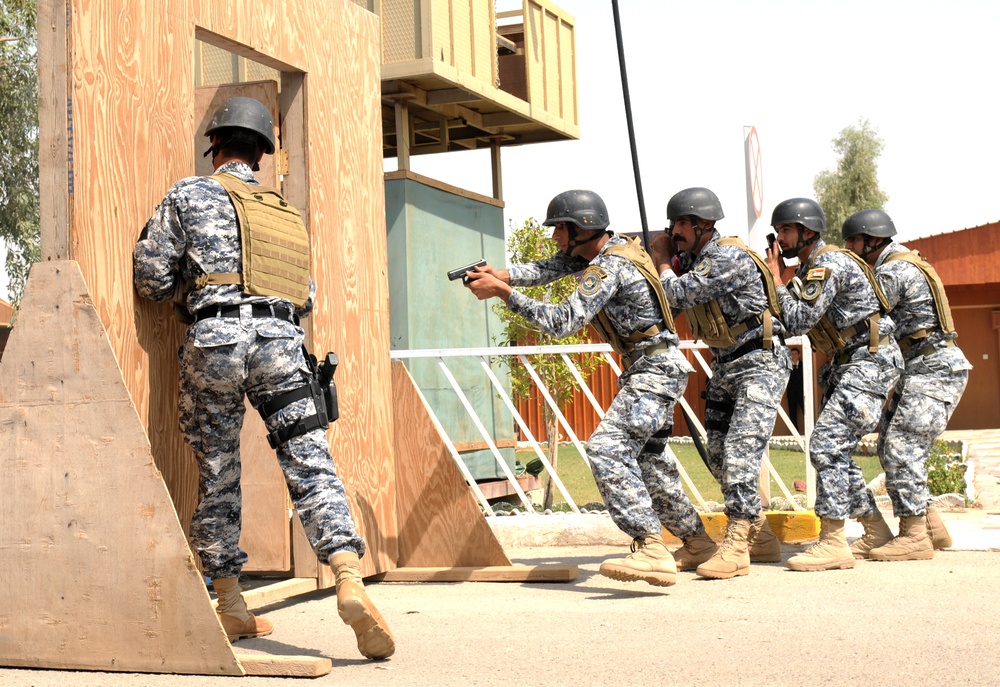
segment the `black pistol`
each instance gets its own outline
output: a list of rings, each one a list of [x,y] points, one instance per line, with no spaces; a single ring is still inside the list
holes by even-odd
[[[466,276],[466,272],[470,271],[477,267],[485,266],[488,264],[484,258],[465,266],[449,271],[447,274],[449,280],[452,281],[462,278],[463,284],[467,284],[468,280]]]

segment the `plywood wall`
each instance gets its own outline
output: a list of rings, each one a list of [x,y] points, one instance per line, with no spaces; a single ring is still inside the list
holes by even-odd
[[[338,351],[341,418],[330,430],[332,448],[360,524],[369,543],[368,572],[387,569],[396,559],[386,262],[379,92],[380,51],[378,18],[348,0],[291,0],[254,2],[163,0],[135,3],[130,0],[67,0],[67,13],[60,14],[61,3],[40,1],[40,41],[53,40],[68,15],[68,61],[65,66],[67,112],[59,112],[59,82],[42,94],[43,143],[52,147],[42,155],[56,164],[43,165],[43,203],[65,201],[67,210],[46,212],[43,225],[43,259],[70,257],[78,261],[140,416],[147,429],[156,461],[181,512],[191,512],[196,495],[193,459],[177,431],[177,353],[184,331],[171,317],[170,307],[138,300],[132,285],[131,251],[141,227],[174,181],[193,173],[195,149],[193,54],[196,36],[286,72],[304,73],[300,102],[306,130],[298,140],[282,142],[302,161],[303,177],[289,178],[310,225],[318,301],[310,324],[314,349]],[[58,59],[41,67],[59,76]],[[65,146],[68,171],[60,160],[59,144]],[[61,142],[60,116],[67,123]]]

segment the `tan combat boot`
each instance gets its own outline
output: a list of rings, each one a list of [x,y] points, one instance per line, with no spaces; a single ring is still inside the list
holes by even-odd
[[[725,537],[718,551],[707,561],[697,567],[696,572],[699,576],[714,579],[727,579],[748,574],[750,563],[748,538],[751,526],[751,521],[730,518],[728,522]]]
[[[391,656],[395,649],[394,638],[387,624],[377,609],[366,594],[360,568],[360,561],[357,554],[349,551],[332,554],[328,561],[335,575],[338,603],[338,612],[344,623],[350,625],[356,634],[358,648],[361,654],[370,659],[383,659]]]
[[[877,561],[894,561],[927,560],[932,559],[934,555],[933,545],[927,532],[925,516],[902,516],[900,520],[900,531],[898,536],[883,546],[870,550],[869,559]]]
[[[241,592],[237,576],[228,578],[213,578],[212,583],[218,599],[216,611],[219,616],[220,623],[225,631],[230,642],[244,638],[265,636],[271,634],[273,627],[271,622],[263,618],[258,618],[249,612]]]
[[[632,553],[625,558],[610,559],[602,563],[599,570],[602,575],[620,581],[644,581],[653,586],[673,586],[676,582],[676,567],[673,556],[664,543],[661,534],[649,534],[634,539],[631,546]]]
[[[871,550],[884,545],[893,539],[893,535],[881,512],[877,508],[875,514],[859,518],[859,522],[864,526],[865,533],[853,542],[849,548],[856,559],[867,559]]]
[[[717,552],[719,547],[711,538],[704,529],[699,533],[683,541],[683,546],[674,552],[674,558],[677,570],[683,571],[693,570],[709,559]]]
[[[940,516],[940,511],[935,506],[928,506],[926,510],[926,517],[927,529],[934,549],[938,550],[950,547],[953,543],[952,538],[943,521]]]
[[[821,518],[821,529],[819,541],[804,552],[790,558],[786,564],[789,569],[796,571],[822,571],[836,569],[849,569],[855,567],[855,559],[853,553],[847,544],[844,528],[845,521]]]
[[[749,552],[750,562],[782,562],[781,542],[770,527],[766,516],[762,514],[751,525],[748,540],[750,544]]]

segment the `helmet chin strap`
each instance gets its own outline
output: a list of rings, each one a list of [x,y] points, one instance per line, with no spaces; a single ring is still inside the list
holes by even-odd
[[[788,259],[795,258],[805,248],[815,243],[818,239],[820,235],[819,232],[814,232],[813,236],[808,240],[803,238],[803,229],[802,225],[798,225],[798,240],[795,246],[781,252],[782,257]]]
[[[585,244],[598,239],[606,234],[606,230],[600,230],[594,231],[593,235],[583,240],[577,240],[579,233],[578,225],[571,223],[567,223],[567,230],[568,238],[567,247],[565,254],[572,257],[577,249]]]
[[[878,239],[879,241],[878,245],[873,245],[872,241],[877,239],[864,234],[863,245],[863,249],[860,257],[867,261],[869,255],[874,252],[884,247],[888,242],[886,239]]]

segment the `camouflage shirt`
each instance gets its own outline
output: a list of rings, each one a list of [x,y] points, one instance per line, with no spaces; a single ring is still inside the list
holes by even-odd
[[[512,287],[544,285],[562,277],[584,271],[578,287],[563,304],[547,304],[534,300],[515,290],[508,299],[507,304],[511,311],[521,315],[540,329],[558,338],[565,337],[583,328],[604,309],[619,337],[626,338],[636,331],[643,331],[656,324],[663,324],[664,319],[651,286],[630,261],[622,256],[607,254],[607,247],[626,243],[624,239],[613,234],[600,252],[591,262],[559,253],[550,258],[508,268]],[[679,340],[676,334],[665,329],[654,336],[637,343],[636,348],[640,350],[663,341],[677,346]]]
[[[172,297],[179,278],[192,285],[200,275],[215,273],[240,273],[242,264],[241,240],[235,209],[225,189],[216,181],[208,177],[196,176],[183,179],[174,184],[145,225],[133,252],[134,284],[139,295],[157,301],[167,301]],[[249,302],[280,303],[290,308],[291,304],[277,297],[248,296],[239,285],[209,285],[188,292],[186,305],[192,314],[206,306],[231,305]],[[220,166],[217,172],[227,172],[253,185],[259,185],[249,165],[239,161],[231,161]],[[298,313],[301,318],[311,312],[316,286],[310,281],[310,297]]]
[[[853,259],[843,253],[832,251],[814,258],[816,252],[825,245],[822,239],[818,239],[808,259],[798,266],[795,276],[801,285],[798,289],[799,293],[793,296],[785,286],[777,286],[778,297],[782,307],[782,319],[787,330],[794,335],[806,334],[814,328],[825,313],[829,313],[832,324],[841,331],[880,311],[879,301],[866,275]],[[883,316],[879,322],[879,331],[882,336],[892,332],[894,325],[890,318]],[[867,341],[869,334],[862,330],[845,343],[850,347]]]
[[[737,246],[719,245],[719,235],[717,230],[698,254],[693,257],[691,269],[679,277],[669,269],[660,276],[668,299],[672,306],[679,309],[686,309],[716,300],[728,324],[732,327],[762,313],[769,306],[762,278],[752,258]],[[723,354],[737,348],[746,342],[763,337],[763,325],[759,324],[738,336],[735,345],[727,349],[711,349],[715,355]],[[781,335],[785,331],[779,319],[773,318],[773,333]]]

